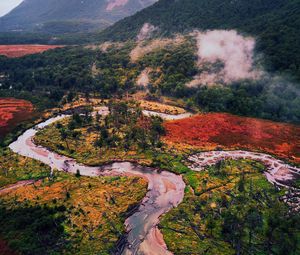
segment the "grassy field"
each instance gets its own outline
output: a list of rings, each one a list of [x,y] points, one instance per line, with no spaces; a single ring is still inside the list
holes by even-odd
[[[2,149],[0,160],[1,171],[0,180],[1,187],[22,180],[32,179],[37,180],[34,184],[18,188],[2,194],[0,200],[0,223],[1,227],[0,234],[1,239],[14,251],[26,254],[110,254],[115,250],[117,241],[125,232],[124,223],[129,213],[145,196],[147,189],[147,183],[142,179],[136,178],[118,177],[114,178],[110,177],[91,178],[55,172],[54,177],[50,177],[50,168],[39,162],[28,158],[19,156],[13,153],[8,149]],[[119,158],[117,147],[111,149],[107,148],[106,154],[101,154],[101,149],[95,145],[99,135],[96,131],[95,119],[90,122],[84,119],[80,126],[70,127],[70,120],[64,120],[59,128],[56,124],[40,132],[36,138],[37,140],[42,138],[43,145],[62,154],[74,157],[79,161],[89,164],[99,164],[110,159],[108,156]],[[67,126],[69,132],[65,140],[62,136],[63,126]],[[125,156],[131,157],[130,151]]]
[[[263,174],[265,168],[261,163],[245,160],[235,161],[231,160],[220,163],[201,172],[193,172],[184,165],[184,157],[176,154],[176,150],[172,152],[167,146],[162,145],[151,150],[143,150],[134,146],[127,150],[122,147],[125,137],[126,124],[117,132],[120,138],[119,143],[100,147],[95,146],[100,132],[96,130],[95,120],[74,130],[80,134],[78,138],[72,139],[71,131],[66,140],[61,138],[61,129],[70,127],[70,120],[66,120],[59,124],[55,124],[39,132],[36,138],[36,142],[59,153],[73,157],[84,163],[94,165],[106,162],[110,160],[125,160],[132,159],[163,169],[182,174],[187,186],[184,200],[179,206],[163,216],[159,225],[169,249],[175,254],[203,254],[207,255],[214,254],[230,255],[237,254],[257,254],[261,255],[274,254],[299,254],[299,233],[300,219],[299,215],[289,211],[288,207],[280,200],[285,191],[280,191],[267,181]],[[111,136],[113,131],[108,131]]]
[[[11,131],[15,128],[21,123],[27,120],[30,120],[34,115],[34,107],[31,102],[24,100],[12,98],[1,98],[0,96],[0,139],[2,138]]]
[[[38,161],[25,157],[20,156],[14,153],[8,149],[0,149],[0,188],[10,184],[12,184],[22,180],[30,180],[28,179],[36,180],[44,178],[50,176],[50,168],[44,164]]]
[[[59,154],[74,158],[79,162],[92,166],[96,166],[113,161],[133,161],[145,165],[155,167],[173,172],[179,174],[185,173],[190,170],[183,163],[183,156],[174,154],[165,147],[157,148],[148,148],[144,150],[139,149],[136,145],[132,146],[129,150],[123,148],[122,144],[113,148],[109,146],[98,147],[94,145],[99,137],[99,131],[96,130],[94,126],[95,123],[76,129],[75,132],[79,132],[80,136],[76,139],[71,136],[63,141],[61,137],[60,131],[56,123],[45,128],[37,133],[34,139],[36,144],[38,144],[58,153]],[[69,120],[64,120],[58,123],[67,128]]]
[[[136,161],[142,164],[149,164],[151,160],[151,152],[158,149],[163,145],[160,142],[160,137],[164,132],[161,119],[156,117],[147,117],[143,116],[140,106],[134,102],[108,102],[111,114],[107,116],[98,116],[92,117],[88,111],[85,115],[74,115],[69,118],[53,124],[47,127],[36,134],[35,139],[36,143],[64,155],[75,158],[80,162],[90,165],[98,165],[112,161],[119,160]]]
[[[183,176],[187,185],[184,201],[179,206],[163,216],[160,226],[168,247],[175,254],[204,254],[208,255],[219,254],[225,255],[244,254],[296,254],[300,251],[299,240],[300,236],[299,229],[300,220],[298,214],[289,213],[287,206],[278,199],[284,193],[276,190],[262,175],[264,168],[260,163],[244,160],[239,161],[227,161],[200,172],[188,172]]]
[[[54,45],[0,45],[0,55],[2,55],[6,56],[10,58],[14,58],[21,57],[32,54],[40,53],[51,49],[60,48],[64,46]]]
[[[93,178],[77,176],[56,172],[53,179],[45,179],[32,185],[15,190],[1,197],[0,208],[0,235],[3,239],[8,241],[8,245],[13,249],[23,254],[110,254],[114,249],[116,242],[125,233],[124,222],[128,211],[138,204],[146,194],[147,184],[143,179],[122,177],[118,178],[107,177]]]
[[[116,160],[120,160],[137,161],[141,163],[145,163],[149,162],[149,156],[145,151],[141,151],[133,147],[128,150],[124,150],[124,147],[120,146],[113,148],[103,146],[102,148],[95,146],[96,141],[99,137],[99,134],[92,125],[87,126],[74,129],[76,130],[74,131],[80,133],[80,136],[75,139],[71,135],[64,140],[62,140],[60,131],[55,123],[37,133],[34,139],[36,143],[58,153],[59,154],[74,158],[79,162],[89,165],[95,166],[112,161]],[[67,126],[68,120],[64,120],[60,123],[65,126]]]

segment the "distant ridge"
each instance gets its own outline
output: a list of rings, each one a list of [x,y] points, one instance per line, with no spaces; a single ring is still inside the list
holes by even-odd
[[[9,13],[0,19],[0,31],[3,32],[19,31],[26,32],[40,32],[57,34],[62,33],[86,32],[96,30],[100,30],[127,16],[131,15],[157,1],[158,0],[41,0],[25,0]]]

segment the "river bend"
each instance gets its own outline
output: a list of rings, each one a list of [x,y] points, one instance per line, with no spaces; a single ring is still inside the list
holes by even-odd
[[[98,176],[135,176],[145,178],[148,182],[148,192],[135,213],[126,219],[125,223],[127,232],[127,245],[119,254],[131,255],[132,254],[157,255],[168,255],[172,254],[167,248],[162,235],[157,226],[159,222],[160,217],[174,207],[177,207],[183,199],[184,195],[185,184],[182,177],[173,173],[142,166],[128,162],[120,162],[97,167],[92,167],[77,163],[74,159],[60,155],[38,145],[34,144],[33,139],[36,133],[41,129],[57,121],[70,116],[68,115],[59,115],[39,124],[23,133],[18,139],[9,146],[11,150],[18,154],[38,160],[50,166],[52,170],[56,169],[60,171],[75,173],[79,170],[81,175],[93,177]],[[300,169],[288,165],[281,161],[274,158],[267,154],[244,151],[216,151],[200,153],[189,157],[190,164],[190,168],[195,171],[201,171],[205,166],[215,164],[219,161],[228,158],[236,159],[247,158],[260,161],[267,166],[266,177],[272,183],[282,187],[289,187],[288,182],[300,173]],[[100,109],[100,113],[107,114],[107,109]],[[170,115],[167,119],[175,119],[179,117]],[[165,118],[166,114],[155,114]],[[182,119],[188,115],[181,115]],[[151,113],[147,112],[145,114],[149,115]]]

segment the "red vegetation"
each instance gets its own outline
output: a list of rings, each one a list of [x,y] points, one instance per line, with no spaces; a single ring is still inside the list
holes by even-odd
[[[263,151],[300,163],[300,126],[293,125],[252,118],[241,117],[223,113],[210,113],[212,114],[198,115],[190,118],[174,121],[170,121],[165,123],[167,134],[165,138],[166,142],[173,145],[188,145],[195,148],[211,150],[220,147],[227,149],[236,149],[238,148],[256,151]]]
[[[0,254],[3,255],[16,255],[18,254],[14,252],[8,247],[6,242],[0,239]]]
[[[28,101],[11,98],[0,98],[0,136],[2,136],[6,134],[9,130],[17,125],[22,121],[26,120],[32,117],[33,109],[33,105]]]
[[[11,58],[20,57],[27,55],[44,52],[50,49],[53,49],[62,47],[64,46],[54,45],[0,45],[0,55],[3,55]]]

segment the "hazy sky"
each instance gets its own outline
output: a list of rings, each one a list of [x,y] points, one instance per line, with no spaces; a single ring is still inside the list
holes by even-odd
[[[23,1],[21,0],[0,0],[0,17],[6,14],[7,13]]]

